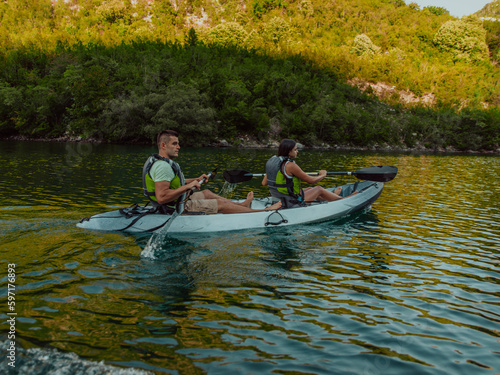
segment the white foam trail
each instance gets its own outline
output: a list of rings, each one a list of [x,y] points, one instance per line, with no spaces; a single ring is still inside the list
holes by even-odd
[[[231,183],[227,181],[225,181],[225,182],[221,189],[219,193],[219,195],[225,198],[230,199],[230,197],[234,191],[236,189],[237,185],[236,183]]]
[[[141,256],[151,259],[157,259],[155,254],[157,250],[161,250],[163,244],[164,244],[166,236],[168,235],[168,231],[174,220],[179,215],[177,211],[175,211],[168,220],[168,222],[161,228],[153,233],[141,254]]]
[[[156,260],[157,258],[155,254],[155,250],[157,249],[151,246],[147,245],[146,246],[142,251],[140,255],[141,257],[148,258],[152,260]]]

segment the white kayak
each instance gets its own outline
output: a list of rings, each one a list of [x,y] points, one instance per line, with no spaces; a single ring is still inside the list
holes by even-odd
[[[287,226],[312,223],[337,219],[370,206],[381,194],[384,186],[384,182],[364,181],[359,181],[351,184],[343,185],[341,195],[346,196],[357,190],[358,194],[339,200],[331,202],[313,202],[303,207],[246,213],[222,214],[222,213],[210,215],[191,213],[185,213],[177,216],[169,225],[168,233],[192,233],[221,232],[281,226]],[[172,215],[155,213],[149,206],[135,205],[130,207],[98,214],[83,219],[77,224],[79,228],[104,231],[121,231],[133,233],[155,232],[167,225]],[[251,208],[255,209],[264,209],[272,204],[272,197],[254,198]],[[334,190],[338,187],[332,187],[327,190]]]

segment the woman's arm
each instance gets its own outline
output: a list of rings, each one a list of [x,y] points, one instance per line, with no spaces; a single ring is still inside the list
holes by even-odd
[[[295,163],[288,163],[286,166],[286,171],[288,175],[294,176],[305,182],[309,184],[315,184],[321,181],[326,175],[326,170],[320,170],[318,176],[311,176],[307,174]]]
[[[267,176],[267,174],[265,174],[262,181],[262,185],[264,186],[268,185]]]

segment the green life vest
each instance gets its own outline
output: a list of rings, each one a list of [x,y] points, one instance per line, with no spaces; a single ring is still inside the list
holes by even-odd
[[[273,156],[266,164],[266,174],[271,195],[277,198],[292,197],[299,200],[302,195],[301,184],[300,179],[295,176],[290,176],[286,174],[286,165],[290,162],[294,163],[296,162],[287,157],[279,156]]]
[[[148,158],[144,165],[142,173],[143,191],[144,195],[148,198],[155,207],[162,206],[158,204],[155,192],[155,183],[152,178],[150,172],[154,163],[161,160],[167,162],[172,168],[175,175],[174,179],[170,183],[170,189],[176,189],[184,185],[185,185],[185,179],[179,164],[170,159],[161,156],[157,154],[154,154]],[[165,206],[180,210],[186,196],[185,193],[175,200],[166,203]]]

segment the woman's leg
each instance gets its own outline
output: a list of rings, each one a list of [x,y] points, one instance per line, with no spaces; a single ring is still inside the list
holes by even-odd
[[[326,190],[320,186],[316,186],[309,189],[305,189],[304,191],[305,195],[305,201],[314,201],[316,200],[333,201],[341,199],[343,198],[333,192]]]
[[[346,198],[354,195],[358,194],[357,190],[346,197],[342,197],[335,193],[327,190],[319,186],[316,186],[311,188],[304,191],[305,201],[323,200],[326,201],[333,201]],[[338,192],[338,189],[334,190]]]
[[[340,196],[340,195],[342,191],[342,187],[339,187],[334,190],[334,192],[335,194]],[[313,187],[306,187],[308,188],[304,188],[303,191],[305,192],[309,190],[315,188]]]

